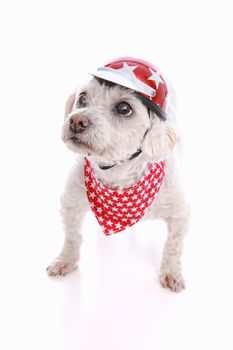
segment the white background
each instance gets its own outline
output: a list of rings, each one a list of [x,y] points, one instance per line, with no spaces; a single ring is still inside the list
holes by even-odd
[[[21,1],[1,1],[0,17],[1,52],[0,79],[1,89],[0,116],[1,120],[0,137],[1,167],[0,202],[1,208],[0,241],[0,349],[122,350],[215,349],[232,349],[232,316],[233,312],[232,293],[232,155],[232,35],[233,31],[231,1],[129,1]],[[162,249],[167,232],[162,222],[140,223],[123,234],[105,238],[91,215],[86,220],[83,232],[84,240],[79,270],[63,279],[48,279],[44,269],[58,253],[62,245],[63,235],[59,214],[59,198],[69,168],[74,159],[60,139],[64,104],[69,93],[82,81],[89,79],[88,73],[112,59],[124,55],[144,58],[159,66],[172,82],[177,92],[178,103],[177,114],[183,141],[180,164],[188,199],[192,207],[192,222],[190,232],[186,239],[183,261],[187,290],[177,296],[161,288],[157,280]]]

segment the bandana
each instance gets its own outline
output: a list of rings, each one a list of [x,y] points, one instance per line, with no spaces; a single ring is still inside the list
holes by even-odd
[[[124,188],[120,190],[107,187],[100,183],[95,177],[94,170],[89,161],[85,157],[84,169],[85,183],[87,196],[93,212],[103,231],[106,235],[110,235],[124,230],[124,229],[133,225],[143,217],[146,210],[154,200],[161,186],[165,173],[164,169],[165,165],[164,161],[152,164],[150,164],[142,180],[136,184],[127,188]]]

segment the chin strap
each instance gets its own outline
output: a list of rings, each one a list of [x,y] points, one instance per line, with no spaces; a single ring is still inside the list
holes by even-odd
[[[114,167],[115,166],[120,163],[120,164],[126,162],[124,161],[128,161],[134,159],[139,156],[142,152],[142,150],[140,146],[137,151],[130,156],[127,160],[119,161],[121,162],[111,165],[104,165],[98,164],[99,168],[102,170],[107,170]],[[142,139],[141,143],[142,143],[146,135],[149,130],[149,128],[148,128],[145,133]],[[150,109],[151,108],[147,107],[148,109],[148,113],[150,119]]]
[[[99,168],[102,170],[107,170],[115,166],[116,166],[116,164],[110,165],[112,166],[108,166],[100,165],[99,163]]]
[[[130,156],[127,160],[131,160],[139,156],[142,152],[141,148],[140,150],[139,148],[135,153]],[[102,170],[107,170],[117,165],[118,164],[115,164],[107,166],[99,164],[99,168]]]
[[[126,162],[124,161],[128,161],[134,159],[139,156],[142,152],[142,150],[140,146],[137,151],[130,156],[127,160],[123,160],[118,163],[111,165],[107,166],[109,165],[104,165],[98,164],[99,168],[102,170],[107,170],[114,167],[115,166],[120,163],[120,164]],[[141,144],[144,139],[146,135],[149,130],[148,128],[145,133],[141,142]],[[149,114],[149,111],[148,112]],[[150,117],[150,114],[149,115]]]

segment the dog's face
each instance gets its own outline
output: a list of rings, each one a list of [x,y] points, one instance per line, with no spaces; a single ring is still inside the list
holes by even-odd
[[[147,109],[131,90],[118,85],[108,86],[104,84],[100,84],[97,79],[92,79],[89,83],[77,90],[75,94],[71,95],[67,101],[66,106],[62,137],[68,148],[77,153],[93,156],[100,161],[112,161],[116,162],[127,159],[140,148],[143,150],[144,156],[151,160],[158,160],[165,157],[168,152],[172,149],[177,139],[175,133],[166,123],[162,121],[152,112],[149,113]]]

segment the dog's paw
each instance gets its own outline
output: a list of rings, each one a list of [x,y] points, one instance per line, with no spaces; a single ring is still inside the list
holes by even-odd
[[[185,290],[185,283],[183,278],[181,274],[180,274],[165,273],[160,276],[160,281],[161,285],[165,288],[169,288],[171,291],[176,292],[181,292],[184,288]]]
[[[73,272],[77,267],[77,266],[75,263],[71,262],[56,260],[52,263],[52,264],[47,267],[47,269],[46,269],[49,276],[64,276],[69,273]]]

